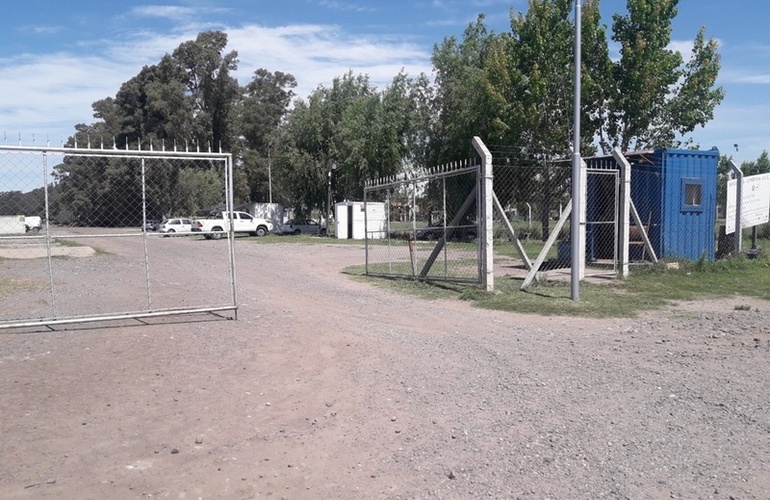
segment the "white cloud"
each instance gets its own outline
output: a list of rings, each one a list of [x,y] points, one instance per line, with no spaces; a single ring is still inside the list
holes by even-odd
[[[318,4],[322,7],[333,10],[345,11],[364,12],[375,12],[376,8],[371,7],[362,5],[358,3],[350,2],[345,2],[330,0],[321,0]]]
[[[372,82],[379,86],[386,84],[403,68],[411,75],[430,71],[430,54],[406,41],[384,38],[353,37],[342,34],[335,27],[320,25],[295,25],[272,28],[251,25],[243,28],[228,31],[229,46],[238,50],[240,62],[238,76],[242,83],[248,80],[256,69],[262,67],[272,71],[291,73],[298,81],[297,95],[304,97],[320,84],[328,86],[334,78],[350,71],[369,75]]]
[[[31,33],[35,35],[44,35],[42,36],[52,35],[56,34],[62,31],[63,28],[60,26],[51,26],[35,25],[33,26],[26,26],[19,28],[19,31],[23,33]]]
[[[770,74],[760,74],[762,75],[745,76],[737,78],[733,80],[734,83],[755,84],[765,85],[770,84]]]
[[[667,48],[680,53],[685,61],[688,61],[692,52],[694,44],[694,40],[672,40],[669,44]]]
[[[164,54],[172,52],[182,42],[193,39],[201,30],[199,25],[190,25],[173,33],[135,32],[118,43],[107,40],[88,41],[90,57],[81,57],[65,52],[0,60],[0,110],[0,133],[5,132],[12,137],[19,132],[40,137],[47,134],[57,143],[71,135],[75,124],[93,122],[91,105],[94,101],[115,95],[121,84],[137,74],[143,66],[157,63]],[[307,24],[270,27],[251,25],[225,30],[228,34],[228,50],[237,50],[239,54],[239,69],[236,75],[242,84],[250,80],[255,70],[261,68],[293,74],[298,82],[297,95],[304,98],[320,85],[329,86],[334,78],[350,71],[369,75],[371,82],[381,88],[389,83],[401,69],[412,75],[430,71],[430,53],[405,39],[346,35],[335,26]]]
[[[166,5],[146,5],[134,7],[130,10],[130,14],[141,17],[164,18],[176,21],[185,21],[193,18],[220,13],[227,12],[229,9],[221,8],[189,7]]]

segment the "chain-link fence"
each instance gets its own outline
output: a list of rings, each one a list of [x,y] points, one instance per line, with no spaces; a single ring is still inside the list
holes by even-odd
[[[367,219],[366,272],[370,275],[415,278],[436,281],[481,282],[479,250],[478,189],[478,164],[466,161],[444,166],[403,179],[383,179],[367,185],[365,192],[366,204],[384,203],[384,213],[381,221]]]
[[[655,150],[584,159],[583,198],[580,219],[585,241],[582,275],[626,275],[630,265],[683,260],[712,260],[734,252],[735,242],[729,236],[737,202],[729,198],[728,174],[718,173],[719,151],[672,150]],[[531,279],[533,272],[549,271],[548,278],[570,279],[571,253],[571,218],[564,213],[571,205],[571,163],[569,159],[543,155],[541,160],[522,160],[500,148],[491,147],[494,169],[494,191],[500,205],[495,213],[495,263],[499,273],[502,266],[506,275]],[[741,241],[751,234],[750,244],[754,250],[769,236],[766,232],[770,194],[768,189],[752,198],[744,196],[743,206],[758,223],[751,230],[743,229]],[[743,186],[760,186],[770,182],[770,176],[763,174],[754,177]]]
[[[729,160],[729,170],[720,173],[718,177],[717,190],[718,209],[717,214],[719,222],[717,256],[721,257],[728,254],[745,252],[750,257],[757,257],[770,243],[770,174],[767,163],[767,155],[765,154],[762,161],[750,162],[741,168],[733,161]],[[735,237],[740,234],[740,238]]]
[[[103,150],[0,146],[0,327],[80,322],[89,320],[146,317],[156,315],[237,310],[232,237],[221,243],[211,243],[195,235],[194,215],[213,209],[231,210],[230,192],[231,166],[230,155],[213,153]]]
[[[499,203],[494,213],[495,269],[497,274],[526,282],[534,277],[532,273],[547,273],[550,280],[569,280],[571,261],[571,224],[572,164],[565,156],[545,155],[536,160],[523,160],[504,148],[489,146],[493,159],[494,193]],[[594,169],[587,169],[584,181],[587,197],[593,200],[583,207],[585,226],[585,273],[603,276],[611,275],[617,268],[618,201],[620,183],[617,170]]]
[[[712,260],[735,252],[736,242],[730,234],[738,224],[742,224],[740,243],[751,233],[750,257],[767,237],[770,201],[770,173],[743,179],[743,195],[718,167],[720,159],[717,150],[704,151],[663,149],[586,158],[582,160],[577,235],[581,243],[572,245],[572,161],[569,154],[520,155],[500,147],[487,147],[476,137],[474,145],[485,165],[491,163],[493,182],[491,198],[481,199],[484,189],[478,172],[440,166],[431,175],[376,181],[365,188],[368,201],[384,202],[386,207],[382,225],[372,220],[367,226],[367,273],[431,279],[482,281],[490,288],[494,275],[521,280],[523,289],[542,279],[567,281],[575,277],[571,265],[577,261],[579,279],[627,276],[632,265],[647,265],[661,261]],[[736,204],[746,213],[736,214]],[[574,247],[580,254],[573,260]],[[494,248],[491,260],[486,252]],[[494,270],[487,265],[493,259]]]

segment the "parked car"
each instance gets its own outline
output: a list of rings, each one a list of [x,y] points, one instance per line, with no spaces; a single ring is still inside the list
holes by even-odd
[[[39,216],[27,216],[24,218],[25,222],[25,226],[26,232],[30,232],[35,233],[39,232],[42,228],[42,218]]]
[[[253,216],[247,212],[235,211],[231,213],[221,212],[211,212],[206,218],[197,218],[192,221],[193,225],[192,231],[202,233],[206,239],[212,239],[217,240],[223,237],[230,229],[230,221],[232,218],[233,226],[233,233],[248,233],[249,235],[262,237],[268,234],[273,228],[272,222],[262,218]]]
[[[174,218],[170,219],[167,219],[161,222],[158,231],[167,235],[175,233],[191,233],[192,231],[193,222],[191,219],[181,218]]]
[[[471,241],[475,240],[477,236],[475,226],[458,226],[453,228],[447,227],[446,231],[449,241]],[[444,236],[444,226],[427,226],[429,227],[417,228],[415,235],[416,240],[437,240]]]
[[[148,231],[156,231],[158,230],[161,223],[161,221],[156,219],[147,219],[144,225],[144,229]]]
[[[303,220],[291,220],[284,224],[282,228],[282,234],[290,234],[295,235],[304,234],[326,236],[327,232],[326,226],[322,225],[315,221],[310,219]]]

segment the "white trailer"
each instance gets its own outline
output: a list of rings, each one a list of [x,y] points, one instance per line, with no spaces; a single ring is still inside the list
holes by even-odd
[[[14,215],[12,216],[0,216],[0,234],[22,234],[29,231],[27,223],[24,215]],[[39,231],[39,218],[36,226]]]
[[[378,239],[386,237],[386,217],[385,204],[381,202],[369,202],[365,204],[361,201],[346,201],[335,204],[335,234],[338,239]]]

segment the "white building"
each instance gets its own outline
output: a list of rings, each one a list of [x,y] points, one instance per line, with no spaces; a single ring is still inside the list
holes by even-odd
[[[361,201],[346,201],[335,204],[335,234],[338,239],[378,239],[386,237],[386,216],[385,203],[379,202],[369,202],[365,204]]]

